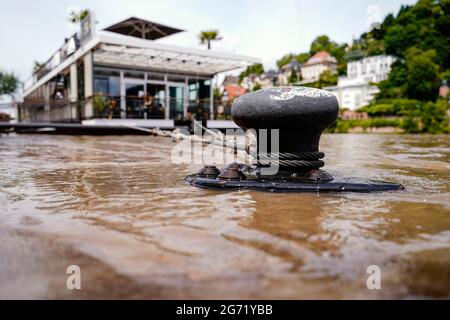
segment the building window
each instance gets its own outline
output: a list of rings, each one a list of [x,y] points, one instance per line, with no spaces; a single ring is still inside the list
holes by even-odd
[[[120,96],[120,78],[118,77],[109,77],[99,76],[95,75],[94,80],[94,90],[95,94],[103,95],[108,96]]]
[[[197,80],[193,79],[189,79],[188,84],[188,90],[189,94],[188,96],[190,101],[192,102],[197,100],[198,98],[198,91],[199,85]]]
[[[127,78],[140,79],[144,79],[145,76],[144,72],[136,71],[127,71],[124,73],[124,77]]]
[[[94,71],[95,76],[103,76],[108,77],[112,76],[119,77],[120,75],[120,71],[108,68],[96,67],[95,66]]]
[[[359,94],[355,94],[354,99],[356,108],[357,106],[358,108],[361,104],[361,95]]]
[[[84,64],[83,62],[77,64],[77,79],[78,95],[78,99],[84,99],[85,97],[84,77]]]
[[[168,77],[168,81],[171,82],[185,82],[185,78],[184,76],[176,75],[169,75]]]
[[[152,80],[157,81],[163,81],[165,80],[164,75],[165,74],[153,73],[147,73],[147,80],[152,81]]]
[[[104,77],[95,77],[94,80],[94,90],[95,94],[103,95],[108,96],[109,94],[109,79]]]

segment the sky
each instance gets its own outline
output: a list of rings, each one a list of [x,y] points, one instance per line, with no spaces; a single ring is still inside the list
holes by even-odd
[[[202,0],[13,0],[0,0],[0,70],[13,72],[23,81],[30,77],[34,60],[45,61],[63,44],[64,38],[74,33],[77,29],[67,21],[68,13],[74,9],[87,8],[95,12],[98,31],[131,16],[135,16],[186,30],[186,31],[157,41],[166,43],[192,47],[201,47],[197,37],[201,30],[218,29],[224,39],[212,44],[212,50],[236,53],[261,58],[266,69],[275,68],[277,59],[287,53],[308,51],[310,44],[316,36],[326,34],[334,41],[341,43],[350,41],[369,29],[370,23],[380,21],[389,13],[397,13],[402,4],[414,4],[416,0],[231,0],[214,1]]]

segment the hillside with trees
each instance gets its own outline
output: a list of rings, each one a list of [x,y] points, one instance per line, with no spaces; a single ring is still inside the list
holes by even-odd
[[[398,59],[393,65],[388,79],[377,84],[380,91],[373,103],[362,110],[373,116],[398,116],[403,118],[400,126],[408,132],[425,132],[436,133],[449,131],[447,114],[448,106],[448,100],[439,97],[439,87],[442,81],[450,79],[450,0],[419,0],[414,6],[402,6],[396,17],[391,14],[386,17],[381,25],[362,35],[358,41],[359,45],[349,51],[348,56],[354,56],[361,54],[367,56],[383,53],[395,55]]]
[[[276,62],[279,68],[293,58],[300,62],[304,62],[314,53],[322,50],[327,51],[338,59],[338,75],[346,74],[346,66],[347,62],[374,55],[389,54],[396,56],[397,60],[392,66],[392,70],[388,79],[377,84],[380,91],[370,105],[360,109],[373,117],[377,125],[392,125],[400,127],[407,132],[423,132],[436,133],[449,132],[448,118],[447,114],[449,106],[448,98],[439,98],[439,88],[443,80],[450,81],[450,0],[419,0],[415,5],[407,6],[402,6],[397,15],[391,14],[387,15],[381,24],[375,25],[371,31],[364,33],[350,44],[338,44],[324,35],[317,37],[311,44],[310,51],[306,53],[286,55]],[[321,76],[319,81],[309,85],[320,88],[332,84],[338,80],[329,72]],[[360,121],[353,121],[337,127],[339,131],[345,132],[348,127],[361,125]],[[398,117],[396,121],[382,121],[383,117]]]
[[[326,35],[321,35],[315,38],[311,44],[308,52],[290,53],[281,57],[276,63],[279,70],[294,60],[301,64],[305,62],[316,53],[320,51],[326,51],[336,58],[338,62],[338,75],[325,70],[318,81],[305,85],[320,88],[335,85],[339,75],[345,75],[348,62],[371,56],[385,54],[397,56],[397,60],[392,66],[388,79],[377,84],[379,92],[371,104],[358,111],[367,112],[375,121],[368,121],[375,123],[379,126],[386,124],[397,126],[408,132],[425,132],[434,133],[449,132],[448,118],[447,114],[449,106],[448,98],[439,97],[439,87],[444,80],[450,83],[450,0],[419,0],[415,5],[403,5],[397,14],[388,14],[381,23],[374,25],[370,31],[363,34],[349,44],[340,44],[333,41]],[[251,74],[261,75],[264,71],[262,65],[256,65],[249,68],[241,74],[241,78]],[[340,126],[336,125],[337,131],[345,132],[349,127],[361,125],[358,121],[352,121]],[[291,73],[288,82],[294,84],[301,80],[301,74]],[[394,121],[384,121],[387,117],[397,119]]]

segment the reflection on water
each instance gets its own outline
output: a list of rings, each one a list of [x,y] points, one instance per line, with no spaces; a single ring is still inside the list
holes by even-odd
[[[193,165],[173,165],[169,162],[172,145],[167,138],[136,136],[112,137],[76,137],[33,135],[13,135],[0,137],[0,290],[0,297],[63,298],[93,297],[124,298],[381,298],[450,297],[450,177],[449,172],[450,144],[447,136],[402,135],[324,135],[320,148],[326,153],[326,167],[335,176],[352,176],[399,182],[406,186],[405,192],[366,194],[277,194],[257,192],[218,192],[194,188],[184,184],[183,177],[199,168]],[[83,290],[75,293],[65,289],[65,268],[71,264],[79,264],[83,273]],[[366,268],[374,263],[382,269],[382,290],[368,290]]]

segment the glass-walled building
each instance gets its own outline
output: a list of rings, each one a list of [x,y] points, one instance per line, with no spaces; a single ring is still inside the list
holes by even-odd
[[[94,97],[93,103],[94,111],[94,117],[130,119],[169,119],[180,120],[188,118],[195,112],[203,112],[209,116],[211,101],[212,79],[206,76],[187,74],[150,71],[139,69],[120,68],[106,65],[95,65],[93,85]]]
[[[158,43],[154,40],[182,31],[177,29],[136,18],[130,18],[98,32],[94,30],[94,18],[90,15],[82,23],[80,32],[66,40],[65,44],[40,68],[24,86],[24,102],[19,109],[19,120],[23,122],[81,122],[85,120],[98,120],[133,119],[148,120],[155,124],[159,120],[214,119],[213,80],[218,73],[243,68],[255,63],[260,63],[260,59],[231,54],[176,46]]]

